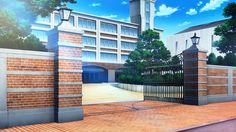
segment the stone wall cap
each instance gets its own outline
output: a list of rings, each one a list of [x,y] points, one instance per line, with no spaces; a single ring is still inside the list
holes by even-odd
[[[191,47],[183,51],[185,53],[190,53],[201,52],[206,53],[209,51],[205,50],[198,45],[192,45]]]

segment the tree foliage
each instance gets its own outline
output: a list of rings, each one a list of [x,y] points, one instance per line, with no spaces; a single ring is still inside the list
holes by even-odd
[[[159,40],[159,34],[152,30],[147,30],[146,32],[145,30],[139,38],[139,40],[137,43],[137,48],[133,51],[130,54],[128,59],[124,65],[125,67],[123,70],[123,75],[119,77],[121,78],[118,80],[123,81],[125,81],[127,83],[141,84],[143,82],[142,75],[143,71],[144,73],[145,68],[154,64],[160,65],[169,60],[170,60],[171,54],[170,56],[170,51],[164,46],[163,42]]]
[[[59,6],[61,5],[61,2],[67,2],[74,3],[77,1],[75,0],[10,0],[0,0],[1,5],[0,14],[0,47],[3,48],[25,49],[31,50],[30,48],[25,48],[25,46],[31,47],[33,49],[32,50],[36,50],[45,51],[45,48],[41,43],[35,36],[31,35],[31,23],[34,22],[38,15],[39,16],[45,17],[47,16]],[[33,45],[35,44],[36,46]],[[44,47],[43,49],[41,48]]]
[[[223,15],[227,18],[228,18],[225,23],[218,26],[215,30],[215,35],[217,35],[221,36],[221,38],[218,42],[218,46],[217,50],[219,50],[221,54],[222,53],[228,54],[232,53],[235,54],[236,52],[236,3],[234,2],[230,3],[224,8],[224,10]]]
[[[213,64],[213,65],[217,64],[217,59],[214,53],[210,53],[212,54],[209,54],[207,64]]]

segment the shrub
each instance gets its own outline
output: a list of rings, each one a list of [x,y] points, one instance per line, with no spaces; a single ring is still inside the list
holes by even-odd
[[[217,64],[217,60],[215,55],[216,54],[212,53],[210,55],[209,53],[207,64],[212,64],[213,65]]]
[[[217,65],[224,65],[224,58],[222,56],[218,56],[217,59]]]
[[[226,54],[226,56],[224,58],[224,64],[228,66],[236,66],[236,55],[232,53],[230,53]]]

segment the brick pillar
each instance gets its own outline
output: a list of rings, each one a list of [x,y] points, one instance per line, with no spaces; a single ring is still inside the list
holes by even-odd
[[[82,104],[82,36],[83,32],[78,29],[73,27],[69,22],[65,21],[57,27],[50,31],[48,40],[49,40],[48,48],[50,51],[54,51],[55,55],[55,120],[58,122],[63,122],[79,120],[83,119],[83,110],[81,106]]]
[[[203,50],[197,45],[192,45],[191,47],[183,52],[184,64],[184,103],[194,105],[204,105],[208,103],[207,100],[207,62],[206,64],[207,58],[207,51]]]

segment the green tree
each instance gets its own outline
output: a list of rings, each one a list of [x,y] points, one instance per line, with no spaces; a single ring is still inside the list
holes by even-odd
[[[142,74],[145,70],[145,68],[150,66],[154,64],[162,64],[170,60],[171,54],[170,56],[170,51],[164,46],[163,42],[159,40],[159,34],[152,30],[146,30],[148,31],[144,31],[140,37],[137,43],[137,48],[133,51],[130,54],[128,59],[124,65],[125,67],[123,71],[124,75],[122,76],[122,80],[132,80],[132,83],[138,84],[142,83],[143,79],[142,78]],[[124,78],[127,77],[127,79]]]
[[[230,54],[226,54],[226,56],[224,58],[224,64],[228,66],[236,66],[236,55],[232,53],[228,53]]]
[[[45,47],[43,50],[42,47],[44,46],[39,46],[40,41],[33,36],[31,34],[31,23],[35,21],[36,17],[40,15],[40,16],[45,17],[47,16],[59,6],[60,6],[62,2],[67,2],[74,3],[77,1],[73,0],[10,0],[12,1],[6,0],[0,0],[1,5],[0,14],[0,47],[4,48],[9,47],[7,48],[22,49],[31,49],[29,48],[24,48],[24,46],[34,47],[32,50],[34,50],[38,47],[40,51],[45,51]],[[34,40],[32,41],[26,41],[28,40]],[[35,47],[34,44],[38,45]]]
[[[218,44],[218,50],[222,53],[230,54],[231,53],[235,54],[236,52],[236,4],[235,2],[231,2],[233,3],[229,3],[224,9],[224,11],[223,13],[224,17],[228,18],[225,23],[218,26],[215,30],[215,35],[217,35],[221,36],[221,39],[217,42]]]
[[[210,53],[208,57],[207,65],[208,64],[212,64],[213,65],[217,64],[217,59],[214,53]]]
[[[217,59],[217,65],[224,65],[224,58],[222,56],[218,56]]]

